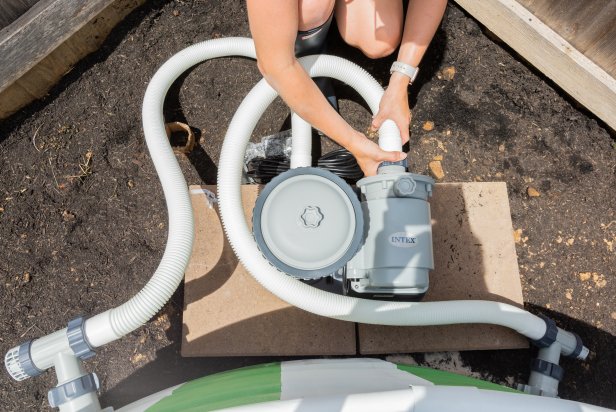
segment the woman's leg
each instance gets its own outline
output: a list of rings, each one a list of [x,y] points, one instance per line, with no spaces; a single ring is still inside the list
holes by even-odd
[[[299,0],[299,18],[298,27],[299,31],[295,43],[295,55],[298,57],[314,54],[321,54],[326,52],[326,40],[329,29],[331,25],[335,0]],[[334,109],[338,110],[337,99],[330,78],[315,78],[314,81],[326,97]]]
[[[345,42],[360,49],[367,57],[374,58],[384,57],[393,53],[400,43],[403,26],[403,8],[401,0],[336,0],[335,9],[336,21],[341,35]]]
[[[299,12],[298,31],[307,31],[322,25],[328,20],[331,15],[334,8],[335,0],[298,0],[299,8]]]

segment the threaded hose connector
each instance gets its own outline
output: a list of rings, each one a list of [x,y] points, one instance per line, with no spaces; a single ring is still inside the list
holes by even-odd
[[[38,376],[43,372],[35,366],[32,360],[30,351],[33,340],[30,340],[9,350],[5,356],[5,367],[11,377],[17,381],[21,381],[31,377]]]

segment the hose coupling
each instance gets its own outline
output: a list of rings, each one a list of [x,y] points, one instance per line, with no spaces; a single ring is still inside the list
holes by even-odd
[[[69,321],[67,327],[67,337],[69,345],[76,357],[83,360],[93,357],[96,353],[90,343],[89,343],[85,334],[85,317],[79,316]]]
[[[548,317],[544,315],[540,314],[539,317],[545,322],[546,326],[546,331],[543,337],[537,340],[531,340],[532,343],[539,348],[545,348],[551,346],[557,339],[558,332],[558,328],[556,325],[555,321]]]
[[[84,375],[51,389],[48,393],[48,400],[51,407],[56,408],[81,396],[92,392],[96,392],[100,387],[99,379],[95,373],[89,373],[91,374]]]

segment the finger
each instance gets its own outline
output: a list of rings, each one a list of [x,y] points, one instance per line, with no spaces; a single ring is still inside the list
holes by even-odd
[[[402,140],[402,144],[406,144],[409,140],[410,136],[409,129],[409,123],[403,122],[398,122],[397,124],[398,128],[400,131],[401,138]]]
[[[385,119],[384,118],[385,116],[380,112],[373,118],[371,126],[372,130],[377,130],[381,125]]]
[[[383,155],[381,161],[396,162],[400,161],[406,158],[407,154],[403,152],[393,151],[391,152],[387,151],[383,151]]]

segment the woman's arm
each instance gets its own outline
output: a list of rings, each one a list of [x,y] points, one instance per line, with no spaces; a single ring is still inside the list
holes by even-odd
[[[406,17],[401,45],[399,51],[397,60],[415,67],[418,67],[441,21],[447,4],[447,0],[410,0]],[[401,132],[404,142],[409,141],[409,127],[411,116],[408,100],[408,92],[409,78],[403,74],[394,71],[391,76],[389,84],[381,103],[379,112],[373,121],[373,128],[378,128],[385,119],[391,119],[395,121]]]
[[[298,29],[298,1],[262,0],[247,0],[247,5],[250,28],[255,44],[259,69],[267,81],[280,95],[290,108],[305,120],[354,154],[366,175],[376,174],[376,168],[381,161],[396,161],[405,157],[400,152],[384,152],[362,134],[353,129],[331,106],[313,81],[295,58],[294,47]]]

